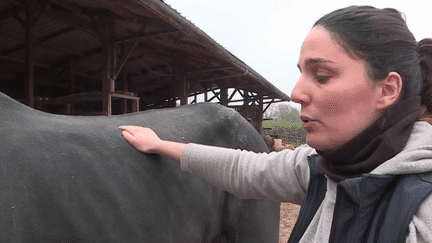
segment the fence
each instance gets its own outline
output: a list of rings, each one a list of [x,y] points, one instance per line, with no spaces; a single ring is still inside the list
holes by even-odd
[[[298,146],[298,145],[305,144],[306,142],[306,131],[302,129],[285,127],[278,127],[273,129],[269,128],[264,128],[263,131],[264,135],[268,135],[275,139],[281,139],[283,144],[290,144]]]
[[[262,123],[262,115],[260,112],[258,107],[256,106],[231,106],[229,107],[233,108],[239,113],[252,124],[254,128],[258,131],[262,130],[261,129]]]

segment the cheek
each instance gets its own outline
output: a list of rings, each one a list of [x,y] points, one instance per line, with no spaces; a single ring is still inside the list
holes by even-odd
[[[354,93],[350,92],[341,96],[334,94],[334,96],[328,96],[326,100],[321,107],[322,114],[324,119],[323,124],[328,134],[326,134],[330,140],[335,139],[341,142],[345,142],[353,137],[370,124],[370,121],[374,120],[374,116],[371,102],[372,98],[369,90],[361,90],[360,92]]]
[[[329,92],[323,95],[323,99],[321,101],[321,108],[322,114],[329,118],[334,117],[338,118],[342,118],[346,116],[361,116],[366,115],[363,113],[371,108],[373,99],[372,95],[372,91],[364,87],[357,87],[354,89],[352,88],[343,90],[343,92]]]
[[[341,95],[338,91],[338,93],[329,94],[325,94],[325,99],[323,99],[320,106],[321,107],[320,109],[323,115],[327,118],[336,118],[340,119],[344,116],[352,113],[352,107],[355,106],[358,102],[354,96],[345,94]]]
[[[323,103],[322,109],[324,114],[327,116],[331,116],[336,115],[340,113],[343,107],[342,108],[340,103],[339,105],[339,100],[327,100],[327,101]]]

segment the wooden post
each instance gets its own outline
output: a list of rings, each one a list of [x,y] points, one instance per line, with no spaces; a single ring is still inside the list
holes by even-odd
[[[222,83],[219,85],[220,89],[220,100],[222,105],[227,106],[228,106],[228,90],[227,86],[223,83]]]
[[[173,55],[173,62],[175,66],[175,68],[182,74],[179,76],[183,77],[183,80],[181,80],[179,90],[180,105],[182,106],[188,104],[188,99],[190,92],[191,86],[190,82],[189,77],[187,74],[189,58],[190,57],[183,52],[179,51],[180,52],[174,52]]]
[[[139,110],[139,100],[132,100],[132,105],[131,110],[132,114],[134,112],[138,112]]]
[[[186,105],[188,104],[189,90],[189,80],[186,73],[185,75],[184,73],[183,78],[183,82],[181,83],[180,92],[179,99],[180,97],[180,104],[181,106]]]
[[[176,93],[175,86],[173,85],[169,85],[169,99],[168,103],[169,101],[168,107],[176,107]]]
[[[262,130],[263,114],[263,96],[262,91],[258,91],[257,95],[258,103],[258,118],[256,130],[257,130],[260,134]]]
[[[128,85],[127,78],[128,76],[126,71],[125,68],[122,68],[120,71],[120,75],[118,75],[122,77],[122,91],[125,92],[128,90]],[[126,99],[122,99],[121,101],[122,105],[121,106],[121,110],[122,114],[128,113],[127,112],[127,108],[128,100]]]
[[[249,107],[250,98],[249,95],[249,91],[246,89],[244,89],[244,95],[243,93],[244,98],[244,102],[243,106],[246,108],[247,107]]]
[[[65,110],[65,114],[72,114],[72,105],[74,104],[66,104],[65,107],[66,105]]]
[[[27,70],[26,71],[25,97],[27,105],[31,107],[35,107],[34,92],[34,69],[35,63],[34,56],[35,38],[33,30],[36,20],[35,1],[26,1],[26,27],[25,25],[26,33],[26,51],[25,56]]]
[[[76,70],[76,62],[73,60],[71,60],[70,63],[70,70],[69,68],[70,74],[69,72],[70,76],[70,89],[69,94],[74,94],[75,82],[75,75],[74,77]]]
[[[112,113],[112,100],[111,93],[114,92],[114,80],[112,79],[113,57],[113,44],[114,20],[110,18],[106,17],[99,16],[98,22],[102,46],[102,69],[101,73],[102,89],[102,110],[105,115],[110,116]]]
[[[208,85],[204,83],[200,83],[201,85],[204,89],[204,102],[208,102]]]
[[[109,47],[107,47],[104,43],[102,59],[103,58],[104,62],[101,64],[103,65],[102,70],[101,76],[102,86],[102,109],[105,115],[109,116],[112,114],[111,103],[111,96],[110,92],[111,80],[109,76],[109,72],[107,66],[110,65],[106,62],[109,57],[108,58]]]
[[[243,92],[243,96],[244,100],[243,107],[241,113],[241,114],[244,118],[248,120],[254,116],[251,116],[252,112],[252,105],[249,105],[250,100],[249,91],[250,90],[244,89]]]

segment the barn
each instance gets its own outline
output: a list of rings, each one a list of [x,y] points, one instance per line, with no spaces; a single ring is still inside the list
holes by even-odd
[[[2,0],[0,6],[0,91],[21,102],[37,109],[58,114],[85,115],[111,115],[150,109],[171,107],[195,103],[203,101],[216,102],[235,109],[252,123],[257,130],[261,129],[263,111],[272,103],[290,100],[289,96],[283,93],[250,67],[224,48],[196,26],[161,0]]]

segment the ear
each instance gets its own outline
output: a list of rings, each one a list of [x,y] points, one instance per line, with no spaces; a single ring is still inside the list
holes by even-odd
[[[397,72],[392,71],[389,74],[385,79],[379,82],[378,87],[379,85],[378,103],[378,105],[377,103],[379,109],[385,109],[396,103],[401,94],[403,85],[402,78]]]

